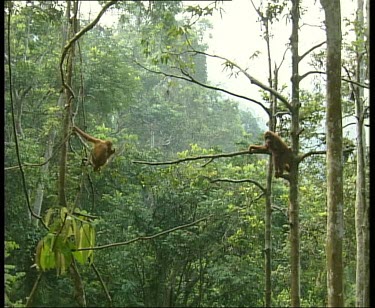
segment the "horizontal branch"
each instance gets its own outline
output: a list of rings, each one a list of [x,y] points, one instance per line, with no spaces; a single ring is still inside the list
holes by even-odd
[[[358,86],[364,88],[369,89],[370,86],[367,84],[360,83],[346,78],[341,78],[341,80]],[[301,81],[302,80],[309,75],[314,74],[326,74],[326,72],[322,71],[310,71],[300,76],[299,80]]]
[[[306,153],[299,156],[298,161],[299,162],[300,162],[306,158],[313,155],[319,155],[326,154],[326,151],[324,150],[320,150],[322,151],[311,151]]]
[[[326,74],[326,72],[322,71],[310,71],[304,74],[299,77],[299,81],[301,81],[308,76],[312,74]]]
[[[251,154],[264,154],[271,155],[271,152],[265,148],[255,148],[257,149],[252,148],[251,151],[248,152]]]
[[[356,81],[345,78],[341,78],[341,80],[345,81],[352,84],[356,85],[360,87],[368,89],[370,88],[369,84],[356,82]]]
[[[203,159],[212,159],[226,157],[231,157],[243,155],[247,154],[251,154],[248,150],[244,150],[244,151],[235,152],[218,154],[207,155],[203,155],[191,157],[188,157],[171,161],[158,162],[140,161],[132,161],[132,163],[150,165],[168,165],[177,164],[188,161],[193,161]]]
[[[202,221],[208,220],[209,218],[213,216],[214,215],[209,215],[209,216],[199,219],[191,223],[186,224],[175,227],[161,232],[150,236],[142,236],[123,242],[113,243],[105,245],[93,247],[82,248],[76,249],[72,249],[73,253],[74,251],[95,250],[100,250],[102,249],[115,247],[127,245],[138,241],[149,240],[155,239],[156,238],[173,232],[179,230],[190,227],[197,224]]]
[[[48,163],[58,152],[58,151],[61,147],[68,139],[71,135],[71,133],[69,133],[60,144],[56,147],[54,151],[49,158],[47,158],[44,162],[40,163],[28,163],[26,162],[22,164],[22,167],[39,167],[44,165]],[[4,168],[5,171],[17,169],[21,168],[20,167],[18,164],[17,166],[13,166],[7,167]]]
[[[300,162],[306,158],[313,155],[322,155],[326,154],[326,150],[323,150],[319,151],[311,151],[306,153],[299,156],[298,161],[299,162]],[[342,150],[343,153],[350,153],[356,148],[354,147],[347,147]]]
[[[221,178],[217,178],[219,179],[214,179],[210,180],[211,183],[220,182],[238,183],[251,183],[257,186],[261,191],[265,193],[266,191],[266,189],[258,182],[254,180],[248,179],[243,179],[237,180],[233,179]]]

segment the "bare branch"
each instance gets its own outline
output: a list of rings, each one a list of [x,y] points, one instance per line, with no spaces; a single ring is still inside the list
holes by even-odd
[[[200,167],[204,168],[205,167],[212,162],[213,162],[214,158],[212,158],[209,160]]]
[[[363,84],[346,78],[341,78],[341,80],[358,86],[364,88],[369,89],[370,85],[365,83]],[[310,71],[302,75],[301,75],[299,79],[300,81],[309,75],[314,74],[326,74],[326,72],[322,71]]]
[[[163,235],[165,235],[173,232],[179,230],[190,227],[197,224],[202,221],[207,220],[214,215],[209,215],[209,216],[199,219],[191,223],[186,224],[175,227],[161,232],[150,236],[142,236],[123,242],[113,243],[105,245],[93,247],[82,248],[76,249],[72,249],[72,251],[94,250],[98,250],[115,247],[127,245],[137,241],[150,240],[154,239]]]
[[[349,83],[354,84],[360,87],[368,89],[370,88],[369,84],[356,82],[356,81],[344,78],[342,78],[340,79]]]
[[[322,151],[311,151],[301,155],[298,158],[298,162],[301,162],[302,161],[306,158],[313,155],[319,155],[326,154],[326,151],[324,150],[320,150]]]
[[[258,148],[256,149],[252,148],[251,151],[248,152],[251,154],[266,154],[271,155],[271,152],[270,154],[269,150],[261,148],[259,150]]]
[[[326,43],[326,41],[323,42],[318,44],[312,47],[308,50],[302,55],[299,58],[299,62],[303,60],[303,58],[309,54],[311,52],[317,48],[321,47],[322,45]]]
[[[326,72],[322,71],[310,71],[300,76],[299,78],[300,82],[302,80],[309,75],[314,74],[326,74]]]
[[[220,182],[240,183],[251,183],[255,185],[264,193],[266,192],[266,188],[265,188],[258,182],[254,180],[248,179],[242,179],[238,180],[225,178],[217,178],[219,179],[214,179],[210,180],[211,183]]]
[[[276,205],[273,205],[271,206],[272,210],[277,210],[281,212],[285,217],[288,217],[287,210],[288,209],[285,209]]]
[[[288,109],[291,110],[291,105],[286,98],[277,91],[274,89],[262,83],[258,80],[249,74],[237,64],[233,62],[226,58],[216,55],[212,55],[204,52],[198,51],[192,51],[190,52],[200,54],[214,58],[217,58],[225,61],[226,65],[227,66],[231,67],[235,67],[249,79],[250,83],[251,83],[270,93],[280,100],[282,102],[283,102]]]
[[[37,277],[36,281],[35,281],[32,289],[28,297],[26,302],[25,307],[30,307],[34,298],[35,293],[38,287],[40,280],[42,276],[43,272],[40,272]]]
[[[279,71],[285,59],[286,52],[291,48],[287,47],[284,52],[283,57],[279,65],[279,66],[276,67],[276,72],[280,72]]]
[[[22,164],[22,167],[39,167],[44,165],[48,163],[58,152],[58,151],[61,147],[68,139],[70,137],[71,133],[69,133],[63,141],[57,146],[55,150],[48,159],[41,163],[28,163],[26,162]],[[17,169],[21,168],[20,164],[16,166],[4,167],[4,169],[5,171]]]
[[[342,129],[346,128],[347,127],[352,125],[356,125],[358,123],[353,122],[351,123],[349,123],[343,126]]]
[[[326,150],[322,150],[320,151],[311,151],[301,155],[298,158],[298,163],[302,161],[306,158],[313,155],[324,155],[326,154]],[[343,153],[351,152],[356,148],[354,147],[347,147],[342,150]]]
[[[253,203],[263,197],[265,194],[263,191],[259,196],[253,199],[252,200],[251,202]]]
[[[100,282],[107,297],[109,303],[109,307],[112,307],[112,299],[109,292],[107,287],[100,273],[96,267],[94,263],[92,263],[91,266],[93,269]]]
[[[65,58],[67,54],[67,53],[72,46],[72,44],[76,41],[84,34],[93,28],[99,21],[101,17],[110,6],[114,5],[117,1],[111,1],[107,3],[106,3],[93,21],[83,28],[82,29],[82,30],[75,34],[75,36],[64,46],[60,62],[60,71],[62,83],[65,88],[69,89],[69,90],[73,96],[73,92],[71,88],[66,84],[64,79],[63,64]]]
[[[235,97],[244,99],[252,102],[260,106],[268,115],[269,117],[270,113],[270,112],[268,108],[264,106],[261,102],[242,95],[237,94],[227,90],[213,86],[208,85],[198,81],[191,76],[181,70],[181,71],[184,75],[185,76],[181,76],[160,71],[156,71],[146,67],[136,61],[134,61],[137,65],[149,72],[161,75],[168,77],[184,80],[201,86],[212,90],[220,91]]]
[[[188,161],[193,161],[203,159],[212,159],[224,157],[231,157],[243,155],[247,154],[251,154],[248,150],[244,150],[244,151],[235,152],[209,155],[203,155],[191,157],[188,157],[172,161],[157,162],[139,161],[132,161],[132,163],[140,164],[153,165],[168,165],[177,164]]]

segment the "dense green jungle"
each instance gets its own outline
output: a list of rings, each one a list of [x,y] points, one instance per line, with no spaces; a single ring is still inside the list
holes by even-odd
[[[6,1],[4,6],[5,62],[4,188],[5,272],[4,306],[9,307],[197,307],[326,306],[335,287],[327,277],[330,251],[341,258],[334,268],[345,306],[369,306],[368,176],[368,74],[368,44],[366,10],[353,2],[352,15],[342,20],[343,34],[341,67],[342,80],[339,86],[343,124],[337,144],[333,144],[324,130],[329,102],[325,84],[332,79],[329,71],[325,76],[328,39],[316,44],[311,36],[302,36],[311,46],[298,50],[298,31],[292,31],[296,25],[304,32],[307,1],[290,0],[278,1],[94,1],[98,11],[88,10],[86,1]],[[241,5],[255,16],[252,29],[237,29],[247,41],[247,31],[255,33],[261,43],[248,50],[247,63],[236,62],[236,47],[230,57],[210,49],[210,33],[216,27],[211,18],[224,16],[231,5]],[[337,209],[337,223],[331,223],[329,166],[333,161],[342,173],[336,195],[343,198]],[[284,151],[278,145],[274,151],[263,135],[266,130],[278,131],[279,141],[289,148]],[[214,83],[208,66],[214,59],[222,73],[222,84]],[[233,88],[225,81],[239,82],[242,77],[249,83],[245,94]],[[272,33],[282,26],[291,38],[279,44]],[[337,230],[343,236],[335,241],[328,230]],[[262,73],[252,69],[256,63],[264,63]],[[338,153],[340,160],[331,159],[330,153]],[[295,73],[295,58],[302,68]],[[258,152],[249,150],[249,145],[257,145]],[[264,117],[253,111],[258,106]],[[324,7],[326,14],[336,9]]]

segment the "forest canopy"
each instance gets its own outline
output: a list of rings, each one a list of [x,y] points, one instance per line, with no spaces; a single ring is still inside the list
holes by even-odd
[[[216,25],[212,18],[225,15],[231,4],[223,1],[90,1],[98,10],[90,11],[84,1],[6,1],[5,6],[5,104],[4,108],[5,198],[5,307],[136,307],[186,306],[197,307],[324,306],[333,301],[328,290],[336,290],[328,275],[327,251],[335,234],[327,237],[330,219],[329,184],[336,184],[336,196],[343,193],[335,226],[345,233],[339,253],[343,260],[334,270],[344,290],[342,300],[346,306],[369,306],[368,262],[368,141],[368,14],[365,3],[359,0],[350,17],[345,17],[340,63],[335,66],[342,82],[335,88],[342,111],[336,119],[340,122],[335,145],[325,132],[332,127],[327,116],[334,101],[330,100],[330,43],[328,13],[337,12],[321,0],[324,10],[317,24],[324,38],[319,42],[311,41],[307,50],[298,47],[308,4],[303,1],[249,1],[246,7],[256,16],[252,25],[261,43],[248,52],[247,61],[242,61],[235,48],[230,56],[210,47],[210,32]],[[329,180],[332,153],[340,156],[342,181]],[[273,35],[281,25],[288,33],[288,39],[281,44]],[[244,92],[232,85],[243,79],[249,83]],[[214,62],[223,75],[214,77],[209,67]],[[264,63],[262,71],[255,70]]]

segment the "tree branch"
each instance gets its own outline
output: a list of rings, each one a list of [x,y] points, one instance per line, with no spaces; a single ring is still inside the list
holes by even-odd
[[[12,122],[13,133],[14,137],[17,162],[20,170],[23,190],[25,195],[26,202],[29,212],[34,218],[38,219],[47,230],[49,229],[43,220],[41,216],[38,215],[32,210],[28,191],[27,187],[25,174],[23,170],[20,153],[16,128],[15,112],[13,94],[12,67],[11,62],[12,64],[11,53],[11,44],[8,44],[8,50],[9,60],[8,64],[9,80],[9,90],[11,110]],[[8,33],[7,38],[9,43],[11,40],[11,33],[10,29],[11,19],[11,8],[9,11],[7,20],[8,24],[8,29],[7,27]]]
[[[285,56],[287,52],[290,48],[289,47],[285,49],[282,59],[280,63],[276,68],[276,72],[278,73],[285,59]]]
[[[156,71],[146,67],[134,60],[134,64],[135,63],[142,68],[149,72],[156,74],[162,75],[168,77],[184,80],[201,86],[212,90],[220,91],[235,97],[245,99],[245,100],[250,101],[260,106],[268,115],[269,117],[270,113],[270,112],[268,108],[264,106],[261,102],[239,94],[237,94],[227,90],[213,86],[208,85],[198,81],[188,74],[180,69],[182,73],[185,76],[181,76],[160,71]]]
[[[360,83],[346,78],[341,78],[341,80],[358,86],[364,88],[369,89],[370,87],[369,85],[365,83],[365,84]],[[300,81],[306,77],[311,74],[326,74],[326,72],[322,71],[310,71],[302,75],[301,75],[299,79]]]
[[[253,84],[270,93],[283,102],[288,109],[291,110],[291,105],[286,98],[277,91],[274,89],[264,84],[249,74],[248,74],[246,70],[242,69],[239,65],[228,59],[217,55],[213,55],[203,52],[194,50],[189,52],[194,53],[200,54],[214,58],[217,58],[225,61],[224,65],[231,68],[235,67],[248,78],[251,84]]]
[[[321,47],[324,43],[325,45],[326,41],[323,42],[318,44],[312,47],[308,50],[302,55],[299,58],[299,62],[302,61],[305,56],[306,56],[315,49]]]
[[[48,159],[41,163],[28,163],[26,162],[21,165],[6,167],[4,167],[5,172],[6,171],[16,169],[23,167],[39,167],[44,165],[48,163],[58,152],[58,151],[61,147],[68,139],[71,135],[73,133],[69,133],[64,139],[55,149],[55,150]]]
[[[313,155],[317,155],[326,154],[326,151],[324,150],[320,150],[322,151],[311,151],[301,155],[298,158],[298,163],[305,159],[306,158]]]
[[[73,253],[74,251],[93,250],[100,250],[102,249],[115,247],[127,245],[137,241],[150,240],[154,239],[163,235],[165,235],[173,232],[179,230],[190,227],[202,221],[207,220],[214,215],[209,215],[209,216],[199,219],[191,223],[186,224],[175,227],[150,236],[141,236],[124,242],[114,243],[109,244],[100,246],[84,248],[74,249],[72,249]]]
[[[40,272],[37,277],[36,281],[35,281],[32,289],[28,297],[26,302],[25,307],[31,307],[32,302],[34,298],[35,293],[39,284],[40,280],[42,276],[43,272]]]
[[[235,152],[218,154],[207,155],[203,155],[191,157],[188,157],[171,161],[158,162],[138,161],[132,161],[132,163],[140,164],[153,165],[168,165],[177,164],[188,161],[193,161],[203,159],[212,159],[224,157],[231,157],[243,155],[247,154],[251,154],[248,150],[244,150],[244,151]]]
[[[288,217],[287,210],[283,208],[276,205],[273,205],[271,206],[272,210],[277,210],[281,212],[286,218]]]
[[[299,79],[301,81],[306,77],[309,75],[314,74],[326,74],[326,72],[322,71],[310,71],[300,76]]]
[[[67,53],[72,46],[72,44],[78,40],[81,36],[93,28],[99,21],[101,17],[110,6],[114,5],[117,1],[111,1],[107,3],[106,3],[93,21],[84,27],[82,30],[75,34],[75,36],[64,46],[60,62],[60,71],[62,83],[64,87],[68,89],[71,93],[73,96],[73,92],[69,85],[66,84],[64,79],[63,64],[65,58],[67,54]]]
[[[220,182],[238,183],[251,183],[258,187],[264,194],[266,191],[266,189],[258,182],[254,180],[248,179],[242,179],[238,180],[225,178],[217,178],[219,179],[214,179],[210,180],[211,183]]]
[[[107,287],[102,278],[100,273],[96,267],[94,263],[92,263],[91,266],[93,269],[101,284],[107,297],[109,303],[109,307],[112,307],[112,299],[110,295]]]
[[[351,123],[349,123],[343,126],[342,129],[346,128],[347,127],[352,125],[356,125],[358,123],[353,122]]]

